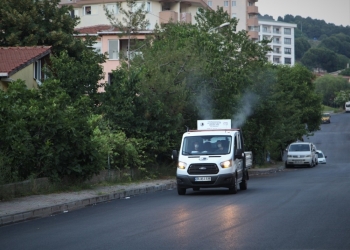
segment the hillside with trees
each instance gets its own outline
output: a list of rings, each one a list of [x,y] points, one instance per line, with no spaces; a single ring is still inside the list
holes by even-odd
[[[296,60],[300,62],[310,69],[321,69],[330,72],[345,69],[350,61],[350,26],[338,26],[332,23],[327,23],[323,20],[313,19],[309,17],[305,18],[300,16],[286,15],[283,17],[278,17],[278,21],[297,24],[297,28],[295,30],[295,52]]]

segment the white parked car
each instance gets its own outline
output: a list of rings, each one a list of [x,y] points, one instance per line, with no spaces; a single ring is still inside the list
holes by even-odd
[[[314,144],[309,142],[296,142],[291,144],[290,144],[288,148],[287,149],[287,158],[285,162],[285,166],[286,168],[294,166],[300,166],[305,165],[311,167],[317,166],[318,162],[316,159],[316,148]]]
[[[327,156],[325,156],[323,152],[320,150],[316,150],[316,153],[318,157],[318,163],[322,164],[326,164],[326,160]]]

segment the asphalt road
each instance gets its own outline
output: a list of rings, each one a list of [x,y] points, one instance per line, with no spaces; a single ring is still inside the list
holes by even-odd
[[[327,155],[327,164],[309,168],[293,168],[272,174],[252,177],[248,184],[248,190],[239,192],[235,195],[228,195],[226,189],[215,189],[197,192],[188,191],[186,196],[178,196],[176,190],[169,190],[144,194],[125,199],[115,200],[71,212],[45,218],[0,227],[0,249],[112,249],[287,249],[350,249],[350,157],[350,114],[332,115],[331,124],[324,124],[314,136],[308,139]]]

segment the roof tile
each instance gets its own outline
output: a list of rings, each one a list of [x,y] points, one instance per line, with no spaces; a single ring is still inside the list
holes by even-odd
[[[51,52],[51,46],[36,46],[34,47],[0,47],[0,73],[10,73],[17,70],[34,58],[39,56],[40,58],[40,55],[44,56],[49,53]]]
[[[113,31],[116,29],[109,25],[97,25],[93,26],[89,26],[78,28],[77,28],[74,30],[81,34],[97,34],[98,32],[105,31]]]

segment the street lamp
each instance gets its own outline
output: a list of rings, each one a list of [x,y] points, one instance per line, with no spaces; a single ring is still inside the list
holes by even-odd
[[[216,30],[229,25],[231,24],[229,22],[225,22],[227,23],[224,23],[218,26],[219,27],[210,28],[208,32],[208,33],[212,33]]]

